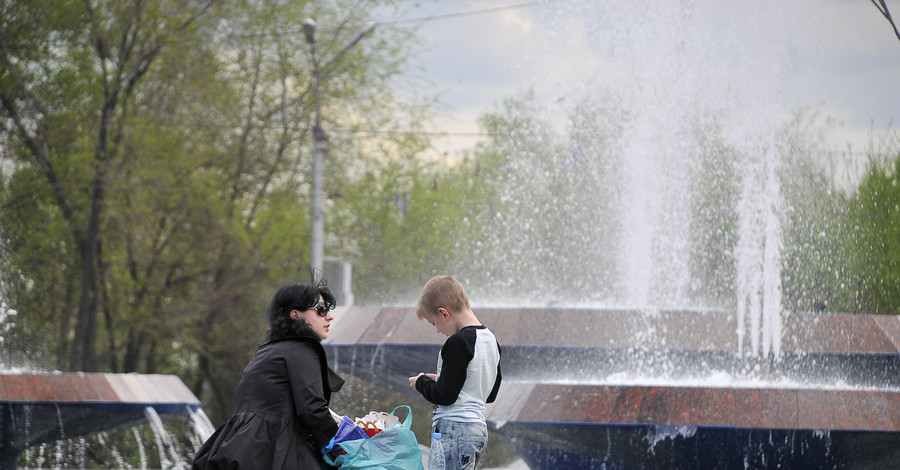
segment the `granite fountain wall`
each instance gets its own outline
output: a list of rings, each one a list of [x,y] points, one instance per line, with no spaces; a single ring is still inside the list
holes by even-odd
[[[503,384],[498,401],[487,408],[488,426],[510,442],[532,469],[638,468],[647,469],[746,468],[889,468],[900,456],[900,318],[888,316],[799,313],[785,321],[781,355],[764,357],[739,352],[735,330],[736,314],[725,311],[662,311],[651,313],[624,310],[551,308],[483,308],[473,307],[480,320],[494,331],[502,347]],[[408,387],[407,376],[435,369],[438,351],[445,338],[415,316],[413,308],[338,307],[326,347],[334,368],[421,400]]]

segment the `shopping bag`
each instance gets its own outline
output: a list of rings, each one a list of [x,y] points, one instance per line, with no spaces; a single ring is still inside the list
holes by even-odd
[[[422,454],[415,435],[410,428],[412,423],[412,409],[407,405],[399,405],[390,414],[396,416],[397,409],[404,408],[408,411],[405,420],[388,426],[383,430],[369,438],[352,440],[341,442],[340,447],[347,453],[335,456],[329,453],[323,454],[324,460],[329,464],[345,470],[424,470],[422,462]]]

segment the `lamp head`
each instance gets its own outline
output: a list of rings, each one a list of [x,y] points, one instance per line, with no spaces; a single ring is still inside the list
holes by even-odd
[[[316,22],[310,18],[303,21],[302,26],[304,34],[306,41],[310,44],[315,44]]]

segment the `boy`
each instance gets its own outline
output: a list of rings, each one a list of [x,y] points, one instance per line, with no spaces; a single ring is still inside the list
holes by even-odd
[[[501,383],[500,362],[500,347],[491,331],[481,324],[472,311],[463,286],[451,276],[436,276],[427,282],[419,299],[416,311],[418,318],[426,320],[448,338],[442,347],[438,359],[436,374],[421,373],[409,379],[410,385],[436,406],[433,418],[433,432],[441,434],[440,442],[444,452],[432,452],[429,458],[429,468],[444,468],[448,470],[474,470],[485,449],[487,441],[487,428],[484,414],[485,404],[494,401]],[[432,450],[436,447],[433,439]]]

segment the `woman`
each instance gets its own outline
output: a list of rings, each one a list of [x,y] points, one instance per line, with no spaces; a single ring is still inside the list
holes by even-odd
[[[296,283],[283,286],[275,294],[266,312],[270,328],[267,338],[246,367],[236,392],[234,414],[197,450],[192,469],[331,469],[324,461],[320,449],[328,444],[339,428],[328,408],[332,392],[339,390],[344,381],[327,366],[325,351],[320,342],[328,337],[335,299],[323,281],[316,281],[314,275],[311,283]]]

